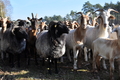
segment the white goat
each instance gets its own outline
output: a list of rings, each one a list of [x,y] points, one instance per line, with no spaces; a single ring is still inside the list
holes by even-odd
[[[117,37],[118,39],[103,38],[99,38],[93,41],[92,47],[93,53],[93,70],[97,69],[96,68],[96,61],[97,63],[98,68],[99,66],[99,58],[101,57],[105,59],[109,59],[110,67],[110,80],[114,80],[113,74],[114,70],[114,60],[117,59],[118,60],[119,68],[119,78],[120,76],[120,52],[119,54],[120,50],[119,47],[120,49],[120,27],[118,27],[113,30],[117,33]]]
[[[100,9],[96,11],[100,11],[99,17],[97,18],[99,18],[101,23],[100,22],[99,26],[95,27],[91,27],[87,28],[86,34],[83,43],[84,41],[84,46],[90,49],[91,49],[92,42],[96,39],[100,37],[106,37],[106,39],[109,35],[108,30],[109,21],[107,20],[112,19],[114,19],[114,15],[113,17],[110,13],[112,11],[117,12],[117,11],[113,9],[109,9],[105,11],[106,10]],[[88,54],[84,55],[87,56],[87,55]]]

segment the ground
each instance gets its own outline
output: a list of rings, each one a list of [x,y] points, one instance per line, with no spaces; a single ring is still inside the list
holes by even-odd
[[[52,66],[52,72],[51,76],[49,73],[48,75],[47,66],[48,65],[46,61],[44,66],[42,66],[42,61],[41,59],[37,59],[39,60],[39,64],[37,65],[35,65],[34,59],[31,58],[31,63],[28,67],[26,64],[26,60],[25,59],[21,60],[21,67],[19,68],[16,66],[13,68],[9,67],[8,59],[3,62],[0,58],[0,79],[3,80],[109,80],[109,67],[109,63],[107,63],[108,69],[106,70],[105,70],[101,68],[101,70],[97,73],[93,73],[92,70],[92,60],[90,60],[87,62],[86,63],[83,59],[81,62],[81,69],[80,67],[77,71],[73,70],[72,65],[73,67],[73,62],[69,62],[67,58],[65,56],[64,59],[64,63],[62,63],[58,61],[59,74],[55,74],[54,67],[54,63]],[[116,68],[114,73],[115,79],[115,80],[119,80],[118,77],[118,68]],[[117,66],[116,64],[115,68]],[[15,64],[16,65],[16,61]]]

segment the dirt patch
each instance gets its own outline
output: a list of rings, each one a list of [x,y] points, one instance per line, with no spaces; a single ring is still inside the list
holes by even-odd
[[[10,68],[8,64],[9,64],[7,59],[6,61],[5,59],[4,63],[0,58],[0,79],[3,80],[109,80],[109,64],[107,60],[107,65],[108,69],[106,70],[102,69],[102,66],[101,69],[98,73],[94,73],[93,75],[92,68],[92,61],[90,60],[87,62],[86,63],[83,59],[81,62],[81,68],[76,71],[73,70],[73,62],[69,62],[67,58],[64,58],[64,63],[62,63],[58,61],[58,64],[59,72],[60,73],[56,74],[55,75],[54,64],[53,62],[52,69],[52,75],[48,74],[47,68],[48,64],[49,63],[45,62],[45,66],[42,66],[42,61],[43,60],[39,59],[39,65],[35,65],[34,59],[31,59],[31,63],[28,67],[26,64],[26,60],[25,59],[21,60],[21,67],[19,68],[16,66],[14,68]],[[118,80],[118,69],[116,64],[115,62],[115,66],[116,68],[114,73],[115,79],[116,80]],[[15,65],[18,65],[16,63],[15,61]]]

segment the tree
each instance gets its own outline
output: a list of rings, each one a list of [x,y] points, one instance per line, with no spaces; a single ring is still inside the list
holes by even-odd
[[[87,3],[86,1],[84,5],[83,3],[83,8],[82,9],[83,13],[92,12],[98,9],[104,8],[99,4],[92,5],[88,0]]]
[[[2,0],[0,0],[0,16],[3,17],[5,16],[5,5]]]
[[[109,9],[110,8],[115,9],[115,7],[116,5],[111,2],[110,1],[110,5],[109,3],[105,3],[104,8],[105,9]]]
[[[68,14],[66,14],[65,19],[66,20],[71,21],[70,15]]]
[[[86,1],[84,5],[83,3],[83,8],[82,9],[83,13],[92,12],[93,10],[93,6],[88,0],[87,3]]]
[[[93,9],[95,10],[104,8],[99,4],[95,4],[94,6],[93,4]]]
[[[12,9],[12,7],[9,0],[0,0],[0,16],[4,17],[8,16],[6,17],[11,17]]]

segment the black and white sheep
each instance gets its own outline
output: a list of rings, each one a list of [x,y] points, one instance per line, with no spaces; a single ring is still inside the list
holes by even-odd
[[[26,39],[28,35],[27,34],[23,26],[17,26],[11,25],[11,27],[6,30],[3,34],[1,41],[1,51],[4,55],[4,53],[8,53],[9,57],[10,66],[13,67],[14,67],[14,55],[17,55],[18,65],[19,68],[20,66],[20,53],[22,53],[26,46]]]
[[[69,31],[68,29],[62,22],[58,21],[51,21],[49,24],[48,28],[48,32],[47,30],[40,33],[39,33],[40,35],[38,37],[36,41],[36,46],[37,52],[40,56],[40,57],[44,58],[48,58],[49,64],[49,70],[48,70],[51,75],[51,59],[53,59],[54,57],[55,61],[55,73],[58,73],[57,66],[57,58],[58,58],[64,55],[65,53],[65,45],[66,35]]]

